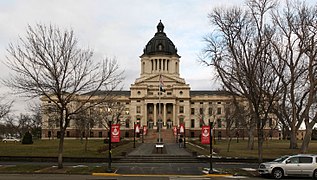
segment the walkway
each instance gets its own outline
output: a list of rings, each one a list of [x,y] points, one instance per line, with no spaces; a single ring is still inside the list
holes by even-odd
[[[166,143],[164,144],[166,151],[165,151],[166,153],[159,154],[155,153],[153,153],[153,151],[155,148],[155,144],[153,143],[144,143],[142,144],[134,150],[127,155],[130,156],[128,155],[137,156],[149,156],[153,155],[158,156],[156,155],[169,156],[190,156],[192,155],[183,148],[180,148],[178,144],[174,143]]]

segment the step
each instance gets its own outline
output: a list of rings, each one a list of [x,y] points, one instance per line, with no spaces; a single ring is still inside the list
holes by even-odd
[[[167,155],[163,156],[128,156],[117,161],[119,163],[201,163],[201,160],[198,159],[193,157],[187,156],[170,156]]]

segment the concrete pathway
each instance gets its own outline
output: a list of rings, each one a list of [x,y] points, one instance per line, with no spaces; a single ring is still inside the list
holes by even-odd
[[[166,149],[166,153],[165,154],[161,154],[162,156],[167,155],[165,156],[172,155],[187,156],[191,156],[191,154],[183,148],[180,148],[178,144],[174,143],[165,143],[164,145]],[[153,154],[153,150],[155,147],[155,143],[143,143],[134,150],[132,152],[128,153],[128,155],[143,156],[141,155],[148,156],[154,155]],[[155,155],[157,155],[156,153]]]

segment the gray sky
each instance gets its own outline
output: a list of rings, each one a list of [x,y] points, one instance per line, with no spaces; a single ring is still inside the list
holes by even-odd
[[[140,57],[147,42],[155,35],[157,23],[161,20],[165,27],[164,30],[169,38],[173,41],[178,50],[178,53],[181,57],[180,72],[181,76],[190,86],[192,90],[210,90],[218,88],[217,84],[213,80],[213,72],[207,67],[203,66],[197,62],[198,56],[204,46],[203,37],[209,33],[211,28],[207,16],[212,9],[216,7],[222,6],[243,5],[244,0],[152,0],[0,0],[0,57],[3,62],[7,54],[6,49],[8,46],[9,42],[17,42],[19,36],[24,37],[28,23],[31,27],[37,23],[57,25],[62,28],[73,29],[81,47],[86,48],[90,48],[94,50],[96,59],[108,57],[117,59],[121,69],[125,71],[125,76],[124,89],[129,90],[130,86],[140,74]],[[22,111],[29,100],[18,101],[19,97],[11,97],[11,99],[16,99],[15,110]],[[9,71],[2,62],[0,65],[0,77],[8,77]],[[0,87],[0,93],[5,95],[9,91],[4,87]]]
[[[217,88],[217,84],[212,80],[213,74],[209,67],[204,67],[197,62],[198,55],[204,46],[203,38],[208,32],[210,28],[207,15],[215,6],[226,6],[232,4],[240,4],[243,0],[224,0],[220,1],[210,0],[174,0],[176,1],[165,0],[67,0],[0,0],[0,59],[4,60],[7,54],[6,49],[10,42],[16,43],[19,37],[25,37],[26,28],[28,24],[33,26],[37,23],[57,25],[62,28],[73,29],[81,47],[94,49],[96,60],[108,57],[117,59],[121,69],[125,71],[125,76],[124,89],[129,91],[129,87],[140,74],[140,57],[147,42],[154,36],[158,22],[162,20],[167,35],[175,44],[181,57],[180,73],[193,90],[208,90]],[[27,103],[31,100],[18,100],[22,97],[12,96],[7,94],[10,90],[4,87],[0,87],[0,93],[5,96],[15,100],[14,109],[16,113],[24,112]],[[1,77],[8,77],[9,71],[5,65],[2,63],[0,65],[1,70],[0,73]]]

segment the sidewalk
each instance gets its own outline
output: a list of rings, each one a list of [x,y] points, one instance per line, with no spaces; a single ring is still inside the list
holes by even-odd
[[[134,150],[127,155],[130,156],[128,155],[139,156],[152,156],[150,155],[156,156],[160,155],[161,156],[190,156],[192,155],[183,148],[180,148],[178,144],[174,143],[165,143],[164,146],[165,150],[166,148],[166,153],[158,154],[157,153],[153,154],[153,150],[155,147],[155,143],[144,143],[142,144]]]

